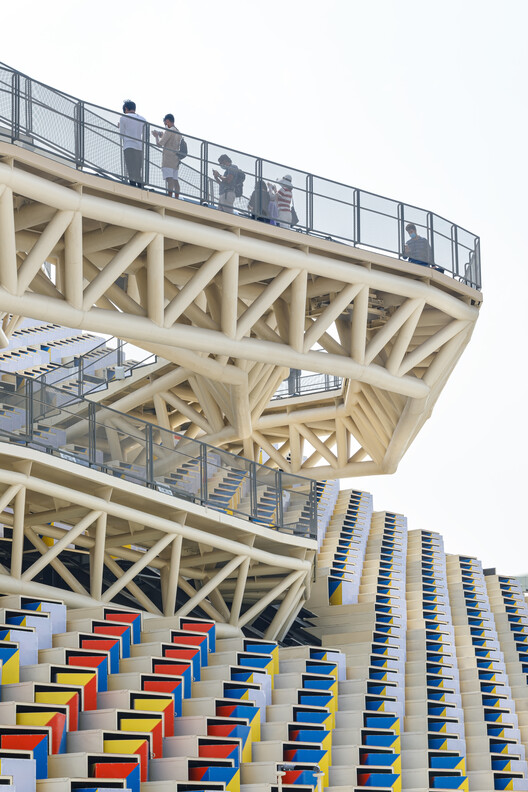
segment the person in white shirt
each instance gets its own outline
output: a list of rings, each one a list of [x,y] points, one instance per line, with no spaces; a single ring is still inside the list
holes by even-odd
[[[133,186],[141,187],[143,182],[142,174],[143,168],[143,149],[146,124],[146,119],[136,113],[136,104],[130,100],[126,100],[123,105],[123,115],[117,124],[121,135],[125,164],[130,184]]]

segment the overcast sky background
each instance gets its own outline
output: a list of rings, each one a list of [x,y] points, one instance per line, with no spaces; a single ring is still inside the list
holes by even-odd
[[[524,0],[428,0],[268,0],[264,3],[235,0],[183,0],[155,5],[135,0],[28,0],[3,6],[0,60],[43,82],[89,101],[119,110],[125,97],[135,99],[139,113],[156,124],[170,111],[182,131],[434,211],[481,236],[484,304],[472,339],[429,419],[393,476],[356,479],[345,484],[373,492],[375,508],[405,513],[411,529],[437,530],[444,535],[446,551],[474,555],[506,575],[528,572],[526,409],[528,381],[526,350],[527,255],[527,56],[528,2]]]

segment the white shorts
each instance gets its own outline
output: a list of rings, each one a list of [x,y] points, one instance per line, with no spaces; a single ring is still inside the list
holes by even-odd
[[[164,179],[166,180],[170,178],[174,179],[178,179],[178,174],[179,168],[162,167],[162,174]]]

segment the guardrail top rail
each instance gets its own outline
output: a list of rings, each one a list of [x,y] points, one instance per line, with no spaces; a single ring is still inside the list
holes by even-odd
[[[185,134],[187,153],[179,168],[180,196],[187,200],[218,208],[220,198],[213,171],[219,169],[218,159],[225,153],[244,174],[243,194],[234,199],[234,212],[262,221],[274,223],[265,207],[271,190],[279,188],[282,176],[289,175],[293,188],[293,203],[299,220],[294,226],[296,231],[370,250],[378,250],[395,258],[406,258],[406,225],[415,224],[417,235],[428,241],[427,263],[410,256],[410,260],[430,266],[476,289],[481,289],[480,242],[477,236],[432,212],[287,166]],[[0,63],[0,136],[89,173],[116,180],[128,181],[123,152],[123,138],[117,125],[122,115],[117,112],[80,100],[31,78]],[[151,133],[162,129],[146,121],[141,142],[141,184],[148,189],[161,192],[166,189],[162,170],[162,150]]]
[[[0,437],[44,452],[156,490],[164,494],[176,496],[297,536],[313,539],[317,536],[316,481],[260,464],[142,420],[130,416],[23,375],[16,375],[16,388],[6,380],[10,375],[0,369]]]

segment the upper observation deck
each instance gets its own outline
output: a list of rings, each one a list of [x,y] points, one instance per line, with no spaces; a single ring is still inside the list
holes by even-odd
[[[0,68],[0,343],[5,346],[23,316],[116,336],[157,355],[157,360],[95,397],[116,409],[258,462],[263,449],[271,467],[313,478],[331,478],[392,472],[423,424],[470,338],[481,303],[479,238],[432,213],[184,135],[188,151],[178,170],[182,201],[164,195],[161,151],[147,123],[139,154],[143,189],[128,185],[117,113],[75,99],[5,67]],[[251,218],[263,214],[254,186],[274,182],[286,173],[292,177],[294,203],[300,221],[293,227],[280,227]],[[234,199],[234,212],[218,211],[218,184],[212,175],[223,153],[244,173],[243,195]],[[428,267],[404,258],[406,227],[412,223],[430,250]],[[304,388],[297,372],[313,372],[312,386]],[[280,385],[290,375],[291,386]]]
[[[218,183],[214,180],[213,171],[218,168],[218,158],[226,154],[245,176],[234,204],[235,213],[248,217],[267,217],[259,184],[280,183],[280,173],[287,171],[292,178],[294,204],[298,217],[295,230],[312,236],[344,243],[402,258],[405,242],[404,227],[411,222],[429,242],[435,267],[459,281],[477,289],[481,288],[479,237],[432,212],[284,165],[185,134],[187,153],[181,162],[179,178],[182,199],[216,208],[219,204]],[[113,180],[128,182],[123,145],[125,137],[117,127],[122,114],[75,98],[0,64],[0,137],[70,165],[79,170]],[[162,148],[154,142],[151,133],[166,130],[146,122],[140,143],[142,184],[147,189],[163,193],[165,189],[162,167]]]

